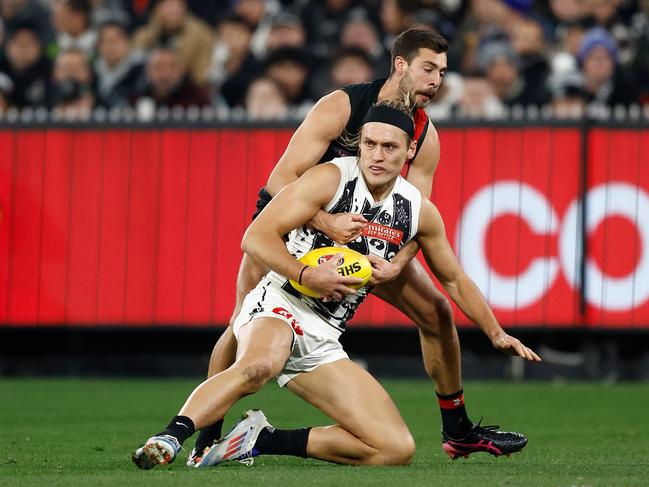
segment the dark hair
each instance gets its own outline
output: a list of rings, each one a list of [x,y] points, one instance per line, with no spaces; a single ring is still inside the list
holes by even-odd
[[[413,116],[410,109],[404,101],[399,99],[388,99],[377,102],[372,107],[387,107],[401,112],[406,115],[409,119],[413,120]],[[358,151],[363,124],[357,132],[352,134],[344,130],[338,140],[340,144],[351,150]],[[410,136],[406,132],[407,143],[410,144],[412,140]]]
[[[90,16],[91,11],[92,7],[89,0],[64,0],[63,3],[67,5],[69,9],[75,12],[81,13],[86,16]]]
[[[394,64],[396,57],[402,57],[410,64],[419,53],[419,49],[429,49],[437,53],[445,53],[448,49],[448,41],[442,36],[434,32],[428,30],[414,29],[410,29],[401,33],[395,40],[391,52],[391,66],[390,75],[394,70]]]
[[[373,64],[371,58],[366,52],[366,51],[358,47],[352,46],[343,46],[336,49],[333,53],[331,57],[331,65],[335,65],[335,64],[343,59],[350,58],[355,58],[359,59],[371,68],[373,68]]]

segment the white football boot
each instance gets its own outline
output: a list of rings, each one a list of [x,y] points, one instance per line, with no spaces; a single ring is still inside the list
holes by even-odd
[[[159,465],[165,465],[173,462],[181,446],[175,437],[168,435],[161,435],[149,438],[144,445],[136,450],[132,456],[132,461],[138,468],[147,470]]]
[[[263,412],[259,410],[248,410],[235,425],[230,432],[221,439],[205,450],[200,460],[193,465],[197,468],[203,468],[217,465],[226,461],[237,461],[249,466],[253,464],[254,459],[259,453],[254,447],[260,432],[267,427],[273,430],[273,428],[267,420]]]

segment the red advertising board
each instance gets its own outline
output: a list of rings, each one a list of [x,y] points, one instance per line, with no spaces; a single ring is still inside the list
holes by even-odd
[[[290,138],[291,130],[177,129],[124,129],[84,130],[54,129],[46,130],[0,130],[0,324],[10,326],[33,325],[205,325],[226,323],[232,311],[242,235],[254,209],[257,193]],[[649,327],[649,178],[649,131],[594,129],[587,134],[587,163],[582,165],[582,138],[579,128],[524,128],[457,128],[440,130],[442,156],[432,195],[444,218],[449,238],[468,274],[475,280],[505,326],[533,326]],[[389,326],[409,324],[404,316],[378,299],[370,299],[356,315],[355,324]],[[587,234],[584,290],[585,308],[581,308],[581,233],[584,226]],[[586,224],[581,223],[582,181],[586,181]],[[468,323],[458,311],[458,323]]]

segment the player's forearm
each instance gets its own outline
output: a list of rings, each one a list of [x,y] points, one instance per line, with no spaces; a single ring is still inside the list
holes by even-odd
[[[458,306],[463,313],[473,322],[480,327],[483,332],[492,340],[503,331],[488,304],[475,284],[466,274],[462,273],[454,281],[446,283],[441,283],[451,298]]]
[[[401,272],[405,268],[416,255],[420,248],[419,244],[417,240],[413,239],[400,249],[396,255],[391,261],[391,263],[398,266]]]
[[[295,259],[288,251],[285,243],[280,235],[268,232],[251,230],[250,227],[244,235],[241,246],[242,250],[263,264],[269,269],[274,271],[288,278],[299,280],[299,275],[304,265]]]
[[[330,214],[324,211],[325,210],[320,209],[308,223],[309,226],[319,231],[326,233],[326,225],[324,219]]]

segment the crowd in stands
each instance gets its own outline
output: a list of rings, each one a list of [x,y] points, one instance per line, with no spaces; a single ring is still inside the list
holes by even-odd
[[[207,107],[256,119],[273,119],[304,113],[320,96],[338,87],[388,76],[390,68],[389,51],[393,40],[401,31],[412,27],[435,30],[449,39],[448,69],[442,89],[427,109],[434,120],[458,116],[496,118],[516,106],[549,109],[557,116],[580,116],[586,107],[649,107],[649,0],[175,0],[0,0],[0,114],[11,109],[47,109],[67,118],[88,117],[96,107],[111,110],[130,106],[139,117],[151,117],[162,107]]]

